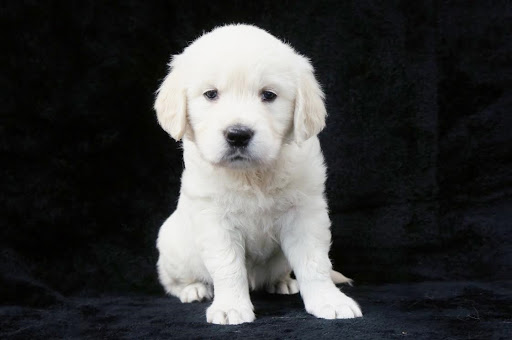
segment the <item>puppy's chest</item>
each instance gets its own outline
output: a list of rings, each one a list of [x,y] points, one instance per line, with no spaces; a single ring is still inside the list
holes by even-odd
[[[292,208],[296,202],[293,194],[288,190],[277,190],[267,193],[257,190],[245,190],[243,191],[228,191],[216,197],[215,201],[218,208],[221,209],[224,216],[231,219],[236,224],[243,224],[248,227],[259,225],[269,226],[270,224],[274,224],[276,220]]]
[[[218,199],[218,204],[224,209],[223,215],[227,222],[240,232],[244,240],[247,257],[256,261],[268,259],[273,254],[279,246],[279,236],[281,220],[284,214],[288,212],[293,205],[288,193],[278,191],[271,194],[266,194],[256,191],[227,193]]]

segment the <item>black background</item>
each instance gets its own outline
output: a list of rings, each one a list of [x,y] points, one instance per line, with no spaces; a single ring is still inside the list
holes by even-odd
[[[328,116],[327,127],[320,135],[328,168],[326,193],[329,200],[333,237],[332,257],[336,269],[353,278],[362,288],[389,284],[407,287],[424,282],[505,282],[512,279],[512,187],[512,68],[511,57],[512,7],[510,1],[320,1],[146,2],[142,1],[104,2],[11,2],[1,6],[2,49],[0,145],[2,164],[0,171],[1,298],[6,306],[53,306],[69,299],[119,295],[164,296],[157,281],[155,241],[159,227],[176,206],[182,168],[181,149],[157,124],[153,108],[154,94],[166,73],[170,54],[177,54],[200,34],[224,23],[254,23],[286,41],[312,61],[327,97]],[[8,309],[5,335],[20,336],[21,325]]]

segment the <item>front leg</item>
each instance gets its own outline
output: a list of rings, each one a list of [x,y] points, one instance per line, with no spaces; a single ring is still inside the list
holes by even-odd
[[[331,239],[330,222],[323,199],[300,208],[294,209],[283,221],[281,232],[281,238],[282,248],[296,276],[307,312],[319,318],[332,319],[339,319],[361,317],[362,313],[360,308],[355,301],[340,291],[333,282],[330,275],[332,267],[328,255]]]
[[[204,228],[200,241],[201,255],[205,265],[213,280],[214,292],[214,299],[212,304],[207,310],[207,322],[217,324],[228,324],[232,325],[247,322],[251,322],[255,320],[255,316],[249,294],[249,288],[245,263],[245,251],[243,245],[243,240],[241,234],[235,230],[226,228],[222,223],[214,225],[210,224],[203,224]]]

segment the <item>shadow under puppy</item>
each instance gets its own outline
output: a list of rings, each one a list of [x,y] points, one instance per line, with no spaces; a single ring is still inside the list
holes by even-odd
[[[300,291],[307,311],[315,316],[328,319],[361,317],[362,313],[356,302],[341,292],[334,284],[350,281],[340,273],[333,271],[328,255],[331,240],[330,223],[324,191],[326,172],[322,153],[317,135],[325,125],[326,112],[323,94],[308,59],[298,54],[289,46],[263,30],[249,25],[227,25],[216,29],[198,38],[180,54],[172,58],[169,73],[158,91],[155,106],[159,123],[175,140],[183,140],[185,170],[181,179],[181,192],[176,211],[166,220],[160,230],[157,245],[159,251],[158,270],[160,282],[168,293],[178,297],[183,303],[214,298],[206,314],[208,322],[218,324],[237,324],[254,321],[255,317],[249,293],[250,289],[265,289],[271,293],[294,294]],[[293,269],[296,280],[289,277]]]

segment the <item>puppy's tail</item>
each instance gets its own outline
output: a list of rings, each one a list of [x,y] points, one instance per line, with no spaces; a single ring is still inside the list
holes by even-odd
[[[353,280],[344,276],[344,275],[336,271],[332,270],[331,271],[331,277],[332,281],[336,284],[346,283],[352,286],[352,284]]]

